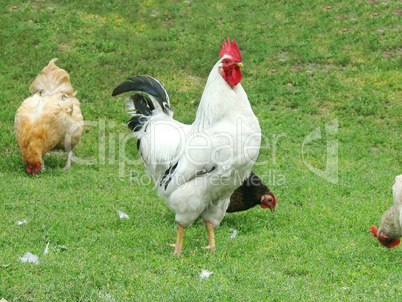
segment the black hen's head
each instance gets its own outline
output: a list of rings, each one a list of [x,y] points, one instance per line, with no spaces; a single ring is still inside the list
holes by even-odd
[[[252,171],[250,177],[245,180],[241,186],[234,191],[230,198],[230,203],[227,212],[233,212],[244,211],[249,209],[259,204],[262,208],[269,208],[273,213],[277,203],[277,199],[275,195],[271,192],[264,182],[255,174]]]

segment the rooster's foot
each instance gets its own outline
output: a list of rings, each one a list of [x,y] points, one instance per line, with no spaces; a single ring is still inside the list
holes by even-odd
[[[203,247],[203,249],[210,250],[212,252],[214,252],[216,249],[215,245],[210,245]]]
[[[208,242],[209,244],[204,249],[210,250],[211,252],[215,251],[215,243],[214,232],[214,228],[212,223],[208,221],[206,221],[206,226],[208,237]]]
[[[177,244],[169,244],[167,245],[175,249],[173,255],[174,256],[175,256],[179,257],[181,253],[181,247],[178,247]]]
[[[181,225],[177,224],[177,239],[175,244],[167,244],[171,247],[175,248],[173,255],[179,257],[181,253],[183,237],[184,228]]]

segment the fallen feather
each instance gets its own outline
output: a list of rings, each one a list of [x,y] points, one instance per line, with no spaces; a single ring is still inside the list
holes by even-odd
[[[22,221],[17,221],[16,224],[19,225],[26,224],[29,222],[25,219]]]
[[[207,278],[212,274],[214,273],[207,270],[202,269],[202,271],[199,276],[201,280],[205,278]]]
[[[58,252],[64,251],[69,249],[65,246],[63,245],[62,245],[58,245],[56,249],[57,253]]]
[[[129,216],[123,212],[121,211],[117,211],[119,215],[120,218],[123,219],[129,219]]]
[[[1,297],[0,302],[9,302],[3,298],[2,299]]]
[[[230,228],[229,230],[233,232],[230,236],[230,239],[234,239],[237,235],[238,233],[239,232],[235,229]]]
[[[115,301],[115,300],[110,293],[105,292],[101,291],[99,291],[99,298],[103,300],[101,301]]]
[[[10,266],[10,264],[3,264],[5,265],[0,265],[1,267],[6,268]],[[0,301],[1,302],[1,299]]]
[[[48,242],[43,253],[43,255],[47,255],[49,251],[49,246],[50,242]]]
[[[27,252],[24,256],[19,258],[19,260],[23,263],[32,263],[39,264],[39,258],[38,256],[33,254],[29,252]]]

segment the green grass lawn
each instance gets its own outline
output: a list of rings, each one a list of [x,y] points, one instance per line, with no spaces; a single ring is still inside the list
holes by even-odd
[[[3,0],[0,9],[0,102],[2,108],[0,114],[0,191],[0,297],[10,301],[222,301],[394,301],[402,299],[402,246],[387,251],[368,231],[370,224],[378,225],[382,215],[392,203],[392,187],[396,175],[402,174],[401,11],[401,1],[382,0],[304,1],[100,1],[19,1]],[[208,243],[204,226],[199,220],[185,233],[183,256],[178,260],[167,245],[176,239],[174,214],[156,193],[137,154],[135,141],[124,124],[128,117],[124,110],[124,97],[111,98],[112,90],[126,78],[138,74],[152,75],[165,84],[177,120],[192,123],[209,72],[217,60],[223,38],[237,38],[244,64],[242,82],[263,130],[263,145],[255,171],[278,196],[278,205],[274,214],[259,208],[227,215],[216,232],[217,250],[214,254],[200,248]],[[34,177],[28,175],[13,133],[14,116],[37,73],[54,57],[59,58],[57,65],[70,73],[72,85],[77,91],[86,125],[80,144],[75,149],[76,161],[68,172],[64,172],[65,152],[54,152],[45,156],[47,169]],[[27,252],[39,255],[39,265],[18,261]],[[202,269],[214,272],[209,278],[199,279]],[[130,219],[119,219],[119,210],[129,215]],[[48,242],[49,253],[42,255]],[[237,230],[237,236],[232,239],[233,230]],[[26,219],[28,224],[15,224]]]

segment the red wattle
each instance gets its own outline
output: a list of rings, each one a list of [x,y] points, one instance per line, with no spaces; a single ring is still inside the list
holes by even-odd
[[[227,75],[227,81],[232,88],[241,82],[242,74],[240,68],[236,67],[233,67],[232,71]]]
[[[259,204],[261,205],[261,208],[265,209],[269,207],[264,204]]]
[[[400,244],[401,239],[400,238],[391,243],[388,247],[391,248],[396,246]]]

